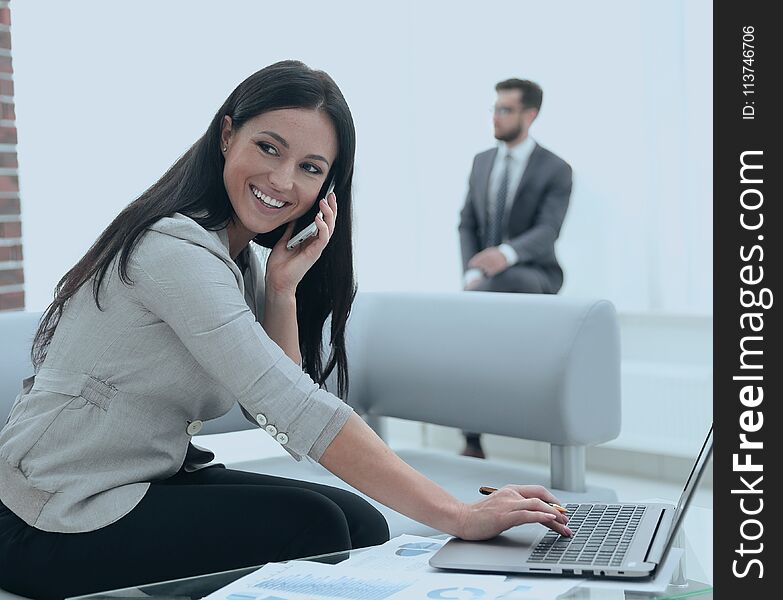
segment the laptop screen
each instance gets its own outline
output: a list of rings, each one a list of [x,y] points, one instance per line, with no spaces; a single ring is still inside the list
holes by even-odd
[[[692,470],[687,480],[676,507],[664,548],[668,549],[674,536],[681,524],[685,512],[688,506],[694,491],[701,477],[712,452],[713,440],[713,425],[711,427]]]

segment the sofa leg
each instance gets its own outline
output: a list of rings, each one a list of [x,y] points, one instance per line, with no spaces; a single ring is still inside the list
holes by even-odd
[[[371,427],[380,438],[385,440],[385,429],[383,419],[383,417],[376,415],[365,414],[361,416],[367,424]]]
[[[586,466],[586,446],[565,446],[552,444],[550,448],[550,465],[551,487],[557,489],[573,492],[586,492],[585,478]]]

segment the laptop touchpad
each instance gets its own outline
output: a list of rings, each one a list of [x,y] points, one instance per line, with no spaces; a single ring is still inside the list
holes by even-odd
[[[513,528],[493,539],[484,541],[468,541],[453,539],[446,544],[429,560],[432,567],[465,570],[481,570],[514,571],[526,560],[536,542],[550,530],[539,524],[528,524]]]

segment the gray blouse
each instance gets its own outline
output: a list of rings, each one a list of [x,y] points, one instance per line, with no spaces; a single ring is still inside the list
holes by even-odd
[[[260,324],[263,307],[263,266],[254,252],[247,250],[241,255],[248,267],[244,276],[229,254],[227,231],[209,232],[185,215],[178,214],[157,221],[141,239],[129,259],[130,286],[121,281],[114,265],[108,270],[100,295],[101,311],[95,305],[91,283],[83,285],[65,307],[44,362],[35,377],[27,381],[0,436],[0,500],[29,525],[51,532],[85,532],[108,525],[131,511],[143,497],[151,481],[169,477],[182,468],[194,468],[214,458],[209,452],[197,453],[189,443],[200,422],[220,417],[238,401],[247,417],[263,427],[297,460],[306,455],[317,461],[351,415],[352,408],[320,387],[269,338]]]

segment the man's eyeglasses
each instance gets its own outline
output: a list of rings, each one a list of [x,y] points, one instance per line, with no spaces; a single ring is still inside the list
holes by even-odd
[[[502,106],[493,106],[490,110],[494,115],[503,116],[507,116],[512,114],[518,110],[510,107]]]

